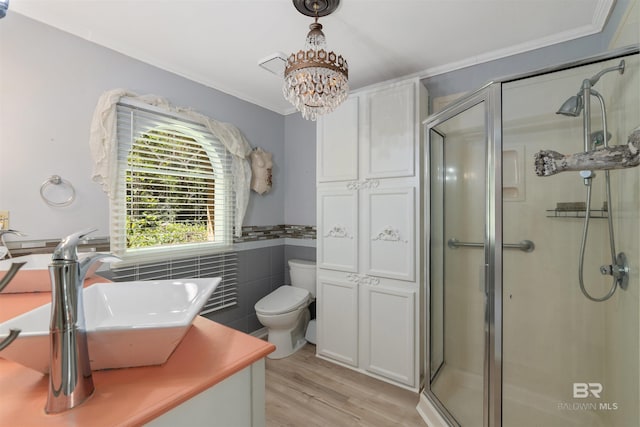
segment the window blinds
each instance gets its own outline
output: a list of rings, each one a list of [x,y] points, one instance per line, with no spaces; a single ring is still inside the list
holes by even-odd
[[[172,253],[179,248],[183,253],[197,255],[215,250],[227,250],[232,244],[234,201],[231,168],[231,156],[224,147],[203,125],[147,109],[120,103],[117,107],[118,169],[118,187],[112,209],[111,235],[112,241],[112,251],[126,259],[147,260],[153,261],[163,250]],[[157,231],[143,239],[164,239],[157,242],[138,242],[142,235],[131,230],[139,225],[145,230],[156,227]],[[194,221],[198,217],[203,228],[196,231],[184,228],[185,223]],[[156,224],[149,224],[148,220],[135,221],[135,214],[145,211],[148,217],[155,219]],[[173,236],[191,235],[202,234],[191,241],[176,241]]]

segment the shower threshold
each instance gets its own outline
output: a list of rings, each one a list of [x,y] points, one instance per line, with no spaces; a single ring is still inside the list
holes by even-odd
[[[569,408],[563,398],[557,398],[541,393],[537,393],[512,384],[505,384],[503,388],[503,410],[502,427],[602,427],[606,425],[594,409],[586,404],[576,409],[569,402]],[[432,391],[446,407],[454,418],[464,427],[483,427],[483,418],[477,415],[482,413],[483,397],[482,375],[453,368],[447,366],[439,375],[436,382],[432,386]],[[421,396],[421,403],[418,410],[429,424],[434,427],[447,426],[442,419],[433,415],[426,417],[424,412],[438,413],[436,409],[425,396]],[[425,400],[427,407],[419,408],[425,406]],[[477,405],[472,404],[477,401]]]

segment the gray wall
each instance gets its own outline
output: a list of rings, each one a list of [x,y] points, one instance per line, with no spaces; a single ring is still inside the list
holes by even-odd
[[[109,203],[99,185],[90,180],[92,168],[88,144],[89,125],[98,97],[106,90],[122,87],[141,94],[152,93],[169,99],[173,105],[190,107],[206,115],[238,126],[252,145],[273,153],[273,190],[262,196],[252,192],[244,225],[276,225],[280,224],[315,225],[315,123],[303,120],[299,114],[284,116],[157,68],[11,12],[0,24],[0,210],[10,210],[11,226],[28,234],[26,240],[55,239],[83,228],[98,227],[95,236],[109,236]],[[260,328],[253,308],[257,300],[279,286],[290,283],[286,261],[290,258],[315,259],[315,248],[281,245],[238,252],[238,306],[208,316],[212,319],[249,333]],[[55,173],[70,181],[78,192],[76,202],[65,208],[51,208],[40,199],[39,190],[42,183]]]
[[[239,266],[238,275],[238,305],[218,312],[211,313],[204,316],[210,319],[244,332],[252,332],[262,328],[256,316],[254,306],[258,300],[285,283],[285,273],[284,246],[280,245],[265,248],[242,251],[238,252],[238,262]]]
[[[252,146],[259,146],[274,154],[274,188],[267,196],[252,194],[244,225],[271,225],[284,223],[285,189],[285,118],[279,114],[154,67],[14,13],[10,13],[0,23],[0,159],[0,210],[10,210],[11,227],[25,232],[32,238],[58,238],[83,228],[98,227],[95,236],[108,236],[109,210],[107,198],[99,186],[90,179],[92,168],[88,145],[89,124],[98,98],[106,89],[125,88],[141,94],[152,93],[169,99],[175,106],[187,106],[218,120],[232,123],[239,127]],[[51,208],[40,199],[39,187],[52,174],[57,174],[70,181],[77,191],[77,201],[67,208]]]
[[[285,199],[284,212],[285,224],[298,225],[316,225],[316,126],[315,122],[303,119],[300,113],[285,115],[285,175],[287,179],[285,183]]]

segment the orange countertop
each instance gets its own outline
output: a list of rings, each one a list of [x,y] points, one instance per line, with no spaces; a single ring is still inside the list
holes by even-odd
[[[59,414],[47,415],[44,410],[47,397],[48,377],[18,364],[0,358],[0,427],[89,426],[138,426],[148,422],[264,357],[276,349],[272,344],[198,316],[180,344],[164,365],[99,371],[92,372],[96,390],[91,398],[76,408]],[[51,293],[35,293],[31,294],[0,294],[0,322],[8,319],[50,301]]]

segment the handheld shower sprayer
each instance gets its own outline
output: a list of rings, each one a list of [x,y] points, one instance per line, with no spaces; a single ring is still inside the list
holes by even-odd
[[[625,67],[625,61],[621,60],[619,65],[603,69],[592,77],[584,80],[578,93],[565,101],[556,113],[567,116],[576,117],[582,113],[583,119],[583,137],[584,151],[587,152],[598,146],[608,147],[608,143],[611,135],[608,131],[606,109],[603,96],[593,88],[604,74],[614,71],[624,74]],[[596,302],[606,301],[613,296],[617,288],[625,289],[628,285],[628,276],[629,270],[624,253],[616,254],[611,196],[611,188],[609,170],[605,170],[605,185],[609,239],[609,243],[611,255],[611,264],[600,267],[602,275],[612,275],[612,284],[607,293],[601,297],[594,297],[585,288],[583,275],[586,245],[590,218],[591,206],[592,180],[596,177],[592,170],[584,170],[579,173],[586,187],[586,210],[584,220],[579,260],[578,277],[580,288],[584,296],[590,300]],[[591,96],[598,98],[600,106],[603,127],[602,131],[591,132]]]

